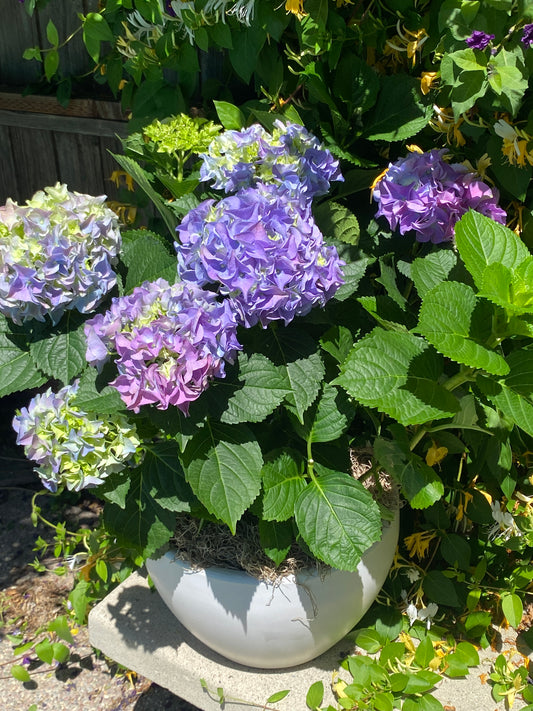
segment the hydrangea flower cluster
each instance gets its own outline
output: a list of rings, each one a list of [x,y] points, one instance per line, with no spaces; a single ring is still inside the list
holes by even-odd
[[[10,200],[0,210],[0,311],[19,325],[28,320],[44,321],[47,314],[55,325],[67,309],[76,309],[83,313],[90,312],[116,283],[116,276],[113,270],[121,244],[117,215],[104,205],[105,196],[95,197],[68,191],[66,185],[57,185],[36,193],[23,207]]]
[[[341,261],[335,248],[324,244],[322,235],[313,219],[310,205],[279,192],[275,186],[259,184],[256,188],[245,189],[216,203],[212,200],[206,200],[188,214],[177,229],[181,243],[176,245],[178,260],[178,273],[182,279],[203,285],[215,283],[238,315],[239,322],[249,328],[259,322],[266,327],[270,321],[281,319],[287,324],[296,316],[307,314],[315,305],[323,305],[335,292],[343,281]]]
[[[14,417],[13,426],[17,434],[17,443],[24,446],[26,456],[39,464],[36,471],[46,488],[55,493],[61,485],[72,491],[90,488],[102,483],[107,476],[121,471],[134,463],[140,443],[135,426],[120,414],[114,414],[112,418],[95,417],[76,406],[75,398],[79,385],[77,381],[54,394],[51,389],[34,397],[26,408],[22,408]]]
[[[527,47],[533,47],[533,23],[524,25],[522,32],[521,42]]]
[[[501,223],[505,223],[506,212],[498,206],[499,193],[497,189],[486,184],[461,164],[449,164],[445,160],[446,149],[435,149],[425,153],[414,152],[390,165],[385,174],[374,187],[373,196],[380,206],[375,216],[384,216],[392,229],[398,228],[401,234],[414,230],[417,241],[439,243],[453,239],[455,224],[470,208]]]
[[[90,364],[101,367],[113,351],[119,356],[115,362],[119,375],[110,385],[117,389],[128,409],[138,412],[142,405],[153,404],[163,410],[174,404],[187,415],[190,402],[196,400],[214,377],[224,377],[225,360],[232,361],[236,351],[241,349],[236,336],[236,319],[228,303],[219,303],[215,294],[203,290],[194,284],[182,283],[170,285],[163,279],[134,288],[131,295],[115,298],[106,314],[98,314],[84,324],[87,343],[86,359]]]
[[[308,199],[328,193],[330,182],[343,180],[338,161],[320,144],[319,140],[300,125],[276,120],[271,135],[259,123],[238,131],[225,131],[212,141],[207,152],[201,155],[203,163],[200,169],[200,176],[203,181],[213,180],[215,188],[231,193],[243,188],[252,187],[260,183],[277,185],[282,192]]]

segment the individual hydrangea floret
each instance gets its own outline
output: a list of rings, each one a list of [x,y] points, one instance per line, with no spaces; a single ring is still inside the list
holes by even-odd
[[[473,49],[483,50],[489,45],[491,41],[495,39],[495,35],[486,33],[482,31],[475,30],[465,41],[468,46]]]
[[[529,23],[531,24],[526,24],[523,28],[522,33],[521,42],[528,47],[533,47],[533,23]]]
[[[259,184],[256,188],[245,189],[216,203],[212,200],[206,200],[188,214],[177,229],[180,243],[176,243],[178,258],[178,272],[182,279],[204,285],[217,283],[220,294],[228,298],[241,324],[250,327],[260,322],[264,328],[272,321],[282,319],[287,325],[295,316],[307,314],[315,305],[323,306],[334,294],[343,281],[341,268],[343,264],[335,248],[324,244],[322,235],[312,217],[310,205],[279,193],[276,187]]]
[[[61,485],[74,492],[96,486],[112,473],[116,473],[135,463],[140,445],[135,426],[119,413],[109,417],[95,416],[76,406],[76,395],[79,386],[77,382],[54,393],[49,389],[33,398],[27,408],[22,408],[14,417],[13,426],[17,434],[17,443],[24,446],[26,456],[38,464],[36,471],[46,488],[55,493]]]
[[[257,123],[240,131],[225,131],[212,141],[207,152],[201,155],[203,162],[199,173],[202,181],[213,180],[215,188],[231,193],[243,188],[253,187],[260,183],[277,185],[282,192],[308,199],[325,194],[329,191],[331,181],[343,181],[338,162],[328,150],[324,148],[317,138],[300,125],[276,120],[271,135]]]
[[[113,270],[121,244],[117,215],[104,204],[105,196],[95,197],[68,191],[67,186],[58,184],[37,193],[22,207],[10,199],[0,210],[0,312],[19,324],[32,319],[44,321],[47,314],[55,325],[67,309],[76,309],[83,313],[91,312],[116,283],[116,276]]]
[[[225,360],[232,362],[236,351],[241,349],[236,336],[236,319],[228,303],[219,303],[215,294],[188,283],[169,284],[164,280],[160,279],[134,289],[131,295],[115,298],[106,314],[99,314],[85,323],[88,362],[100,368],[113,352],[118,356],[115,362],[119,375],[109,384],[117,389],[128,408],[138,412],[142,405],[154,405],[162,410],[174,405],[187,414],[190,402],[196,400],[214,377],[222,378],[225,374]]]
[[[392,229],[398,228],[401,234],[414,230],[417,241],[439,243],[453,239],[455,224],[470,208],[501,223],[505,223],[506,212],[498,206],[499,193],[497,189],[486,184],[461,164],[448,164],[444,158],[447,149],[435,149],[425,153],[414,152],[390,164],[384,176],[378,181],[373,190],[373,197],[380,204],[376,216],[384,216]]]

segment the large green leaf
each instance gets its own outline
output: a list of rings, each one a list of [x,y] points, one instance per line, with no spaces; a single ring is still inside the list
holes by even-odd
[[[414,509],[428,508],[442,497],[444,493],[444,487],[442,481],[435,471],[430,467],[417,455],[403,448],[398,442],[378,437],[374,443],[374,453],[380,465],[400,484],[403,494]]]
[[[105,414],[112,414],[118,411],[125,409],[125,405],[116,389],[103,383],[101,388],[98,382],[98,374],[95,368],[89,367],[81,374],[78,390],[76,394],[76,404],[83,410]]]
[[[289,392],[285,397],[284,405],[288,410],[296,415],[299,421],[303,423],[303,416],[308,407],[314,402],[320,389],[325,372],[318,343],[305,331],[298,328],[285,327],[265,331],[260,349],[280,370],[289,387]]]
[[[22,335],[0,331],[0,397],[16,392],[38,387],[47,380],[36,366],[27,349],[25,340]]]
[[[355,572],[363,554],[381,535],[381,523],[379,509],[369,492],[358,482],[345,473],[332,472],[314,478],[301,493],[296,502],[295,511],[295,519],[301,535],[315,556],[334,567]]]
[[[395,418],[404,425],[421,423],[432,419],[452,416],[458,409],[456,398],[437,382],[442,366],[441,358],[424,340],[409,333],[382,330],[377,328],[357,343],[341,368],[341,375],[333,382],[342,386],[355,399],[364,405],[377,408]]]
[[[455,224],[455,242],[462,260],[473,278],[478,289],[483,289],[483,275],[486,268],[489,264],[499,263],[512,270],[519,266],[530,255],[526,246],[513,231],[483,215],[470,210]]]
[[[480,291],[480,295],[516,315],[533,313],[533,257],[529,257],[512,270],[500,263],[494,263],[487,266],[484,270],[482,280],[483,286]]]
[[[172,285],[177,279],[177,257],[169,251],[159,236],[143,230],[128,233],[129,238],[124,244],[121,257],[128,270],[124,289],[129,292],[146,281],[154,281],[162,277]]]
[[[252,432],[243,425],[227,425],[208,421],[201,431],[188,442],[182,458],[188,480],[195,494],[208,511],[227,524],[234,534],[237,522],[259,493],[261,484],[261,471],[263,464],[261,450]]]
[[[305,413],[303,425],[296,423],[295,428],[302,438],[312,443],[317,442],[328,442],[336,440],[347,430],[355,414],[355,406],[345,393],[329,383],[325,383],[319,398],[309,410]]]
[[[254,26],[246,27],[241,27],[240,31],[235,30],[233,34],[233,47],[227,51],[233,68],[237,74],[244,82],[249,83],[255,68],[259,54],[266,40],[267,35],[263,28]]]
[[[405,74],[397,74],[393,76],[384,77],[376,106],[371,117],[366,123],[369,128],[364,132],[364,137],[370,140],[401,141],[414,135],[424,128],[430,120],[433,110],[431,104],[420,92],[420,82],[416,79]]]
[[[87,363],[85,358],[86,342],[83,330],[84,321],[80,315],[68,310],[55,330],[30,344],[30,352],[33,359],[38,368],[51,377],[61,381],[65,386],[85,368]]]
[[[478,299],[475,293],[468,285],[458,282],[443,282],[427,292],[420,308],[418,330],[439,352],[457,362],[473,368],[478,368],[494,374],[504,374],[508,372],[508,365],[500,354],[489,349],[475,340],[472,334],[473,328],[477,325],[476,312],[478,305]]]
[[[295,503],[299,495],[306,486],[306,482],[302,475],[303,469],[303,459],[298,453],[287,450],[272,453],[271,457],[264,465],[262,473],[263,481],[263,519],[271,521],[285,521],[293,516]]]
[[[455,265],[457,260],[455,253],[451,250],[442,249],[437,252],[432,252],[422,258],[416,258],[412,265],[411,276],[420,297],[423,298],[429,290],[446,279]]]
[[[221,417],[221,421],[230,424],[237,424],[241,422],[261,422],[279,406],[285,396],[291,392],[286,370],[275,365],[265,356],[259,353],[255,353],[250,356],[239,354],[239,379],[244,384],[229,398],[226,410]]]
[[[261,545],[264,551],[275,564],[277,566],[281,564],[288,554],[294,539],[294,535],[292,522],[284,522],[280,523],[270,521],[260,520],[258,524]]]

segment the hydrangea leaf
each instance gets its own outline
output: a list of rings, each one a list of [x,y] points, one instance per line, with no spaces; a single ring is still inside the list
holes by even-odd
[[[364,405],[374,407],[392,416],[404,425],[421,423],[432,419],[453,416],[458,408],[457,399],[437,382],[441,369],[441,357],[422,339],[408,333],[376,329],[357,343],[342,366],[340,375],[333,383],[340,385],[356,400]]]
[[[473,278],[478,289],[483,289],[483,274],[487,265],[499,263],[513,270],[529,257],[529,252],[527,247],[512,230],[474,211],[469,211],[455,224],[455,237],[456,245],[462,260]]]
[[[60,381],[65,385],[71,382],[73,378],[80,374],[86,366],[85,354],[86,350],[86,343],[83,331],[83,319],[74,312],[68,310],[56,330],[30,344],[30,353],[36,365],[46,374]]]
[[[261,544],[264,551],[267,555],[276,565],[280,565],[286,557],[294,540],[293,526],[291,522],[286,522],[280,523],[268,521],[260,520],[258,525]]]
[[[492,263],[485,268],[482,278],[482,287],[479,295],[484,297],[496,304],[515,314],[533,313],[533,291],[531,287],[533,283],[533,257],[529,257],[512,271],[504,265],[499,263]]]
[[[474,291],[468,285],[458,282],[443,282],[427,292],[420,308],[418,330],[439,352],[457,362],[473,368],[482,369],[490,373],[503,375],[507,373],[509,368],[503,357],[498,353],[489,349],[475,340],[472,334],[476,320],[475,315],[479,302]]]
[[[10,334],[0,331],[0,397],[16,392],[40,386],[47,380],[38,369],[28,351],[23,348],[24,342],[21,337],[21,347],[17,346],[17,334]]]
[[[384,77],[378,99],[371,118],[367,119],[366,125],[370,127],[364,135],[368,140],[400,141],[413,136],[425,127],[431,118],[433,109],[430,101],[423,97],[420,91],[420,82],[415,79],[404,74]]]
[[[355,407],[344,391],[338,389],[333,385],[325,383],[320,396],[311,408],[305,413],[303,426],[295,422],[295,428],[302,438],[312,443],[321,442],[328,442],[336,440],[344,433],[351,423],[355,414]]]
[[[264,463],[262,474],[263,482],[263,518],[268,521],[285,521],[293,516],[295,503],[299,495],[306,486],[306,482],[302,475],[303,469],[303,459],[298,453],[287,450],[272,453],[270,460]]]
[[[145,231],[132,233],[136,238],[128,240],[124,246],[122,254],[122,260],[128,269],[125,285],[125,290],[129,291],[147,281],[154,281],[160,278],[165,279],[170,285],[177,281],[177,257],[169,252],[158,236]]]
[[[79,386],[76,396],[76,403],[82,410],[104,414],[112,414],[124,409],[125,405],[116,389],[105,384],[100,390],[98,382],[98,374],[95,368],[89,367],[81,374]]]
[[[315,219],[320,229],[326,238],[332,238],[344,243],[353,245],[357,245],[359,240],[360,230],[359,223],[356,216],[349,209],[338,203],[331,201],[326,201],[314,210]]]
[[[381,522],[379,508],[369,492],[358,482],[345,473],[332,472],[315,478],[308,484],[297,499],[295,507],[295,518],[300,533],[314,555],[331,566],[346,570],[355,571],[364,552],[381,537]]]
[[[533,354],[529,351],[516,351],[509,355],[508,362],[510,370],[506,378],[498,381],[482,377],[478,377],[476,382],[481,390],[489,399],[505,416],[513,421],[521,429],[533,436]]]
[[[349,353],[353,345],[353,337],[350,330],[343,326],[336,325],[332,327],[320,338],[321,348],[331,355],[338,363],[342,363]]]
[[[291,392],[287,373],[275,365],[265,355],[255,353],[250,356],[239,354],[239,379],[243,383],[242,387],[236,389],[228,401],[227,408],[221,416],[221,421],[230,424],[237,424],[241,422],[261,422],[279,406],[285,396]]]
[[[416,454],[405,449],[397,442],[378,437],[374,443],[374,453],[380,465],[400,484],[403,494],[409,502],[412,508],[419,509],[427,508],[439,500],[444,495],[444,487],[442,481],[436,472],[430,467]]]
[[[227,524],[234,534],[236,529],[236,523],[258,495],[261,487],[261,471],[263,464],[261,450],[252,432],[243,425],[229,425],[211,422],[207,422],[203,429],[188,442],[182,458],[188,482],[196,496],[209,512]]]
[[[427,255],[423,258],[416,258],[412,265],[411,272],[411,276],[420,297],[423,298],[428,291],[435,286],[445,280],[446,280],[457,261],[456,254],[451,250],[441,249],[437,252],[433,252]]]

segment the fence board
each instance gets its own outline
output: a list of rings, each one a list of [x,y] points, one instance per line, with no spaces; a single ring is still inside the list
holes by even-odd
[[[6,199],[10,196],[14,197],[19,194],[19,190],[17,182],[17,171],[12,150],[12,145],[10,133],[10,129],[7,127],[0,126],[0,154],[2,157],[0,161],[0,204],[5,204]]]

